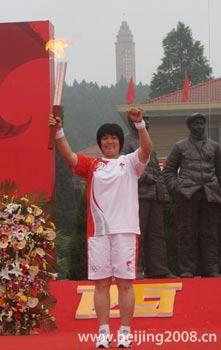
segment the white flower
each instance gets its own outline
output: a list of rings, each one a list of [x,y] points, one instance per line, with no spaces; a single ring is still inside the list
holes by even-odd
[[[31,308],[35,308],[39,302],[39,299],[35,297],[28,297],[28,300],[27,305]]]
[[[9,310],[7,316],[6,320],[7,322],[11,322],[12,320],[13,311]]]
[[[12,278],[9,276],[9,272],[10,272],[8,268],[7,267],[5,268],[0,270],[0,278],[7,280],[9,280]]]
[[[10,203],[6,206],[6,207],[5,211],[11,214],[16,211],[20,208],[21,208],[21,205],[20,204]]]
[[[15,236],[19,241],[23,240],[25,236],[24,232],[16,232]]]
[[[22,274],[19,263],[17,262],[14,262],[13,265],[12,263],[13,269],[9,271],[9,273],[15,275],[16,277],[21,276],[22,276]]]

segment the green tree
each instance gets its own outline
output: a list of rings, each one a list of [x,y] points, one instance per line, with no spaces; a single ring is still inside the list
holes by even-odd
[[[128,131],[125,123],[117,111],[117,105],[125,103],[125,97],[127,93],[128,83],[124,78],[120,82],[115,85],[109,86],[103,86],[99,87],[96,83],[82,81],[81,84],[75,81],[72,86],[65,85],[63,102],[65,115],[65,123],[64,125],[65,133],[73,150],[78,151],[94,145],[96,144],[96,131],[101,124],[109,122],[118,123],[126,133]],[[149,86],[140,84],[135,87],[136,102],[139,103],[147,99],[149,94]]]
[[[160,65],[157,69],[157,73],[154,73],[150,86],[151,90],[150,97],[160,96],[173,91],[183,88],[183,84],[186,71],[192,84],[196,84],[211,79],[212,70],[209,65],[207,58],[203,54],[204,49],[199,40],[195,41],[192,36],[192,33],[189,27],[184,25],[182,22],[178,22],[177,27],[167,34],[163,41],[164,56]]]

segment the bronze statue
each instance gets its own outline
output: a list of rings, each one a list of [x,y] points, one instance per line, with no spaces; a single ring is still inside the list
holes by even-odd
[[[144,173],[140,178],[138,182],[139,208],[139,214],[141,234],[141,240],[139,246],[138,274],[140,275],[144,274],[147,277],[168,277],[172,278],[176,276],[171,273],[168,267],[167,256],[167,251],[164,233],[164,205],[169,199],[169,195],[166,187],[164,181],[157,157],[156,152],[152,151],[150,155],[150,161],[146,168]],[[133,152],[138,146],[138,134],[133,124],[128,119],[128,124],[130,133],[126,135],[123,149],[123,153],[126,154]],[[143,116],[148,130],[149,128],[149,122],[148,117]]]
[[[200,113],[195,113],[187,118],[186,122],[190,133],[188,137],[176,143],[173,147],[167,159],[163,173],[168,190],[175,200],[176,206],[176,228],[177,238],[178,260],[181,277],[192,277],[200,273],[202,276],[219,277],[218,254],[217,227],[219,202],[221,204],[221,149],[218,143],[206,137],[205,133],[206,123],[206,116]]]

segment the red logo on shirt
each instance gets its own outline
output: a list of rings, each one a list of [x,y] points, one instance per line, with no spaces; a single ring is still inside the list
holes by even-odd
[[[105,168],[108,163],[108,161],[102,160],[98,162],[96,166],[95,171],[100,170]]]

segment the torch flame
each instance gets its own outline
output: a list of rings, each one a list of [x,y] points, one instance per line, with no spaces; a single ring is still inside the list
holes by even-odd
[[[67,48],[69,45],[67,40],[65,39],[56,39],[52,40],[49,40],[46,44],[45,48],[50,51],[54,53],[57,58],[65,57],[64,56],[64,48]]]

